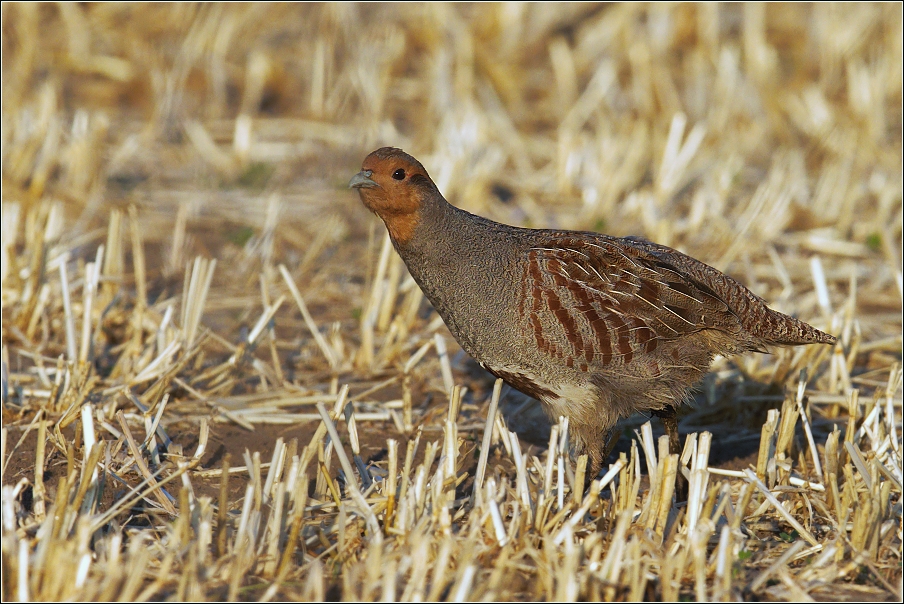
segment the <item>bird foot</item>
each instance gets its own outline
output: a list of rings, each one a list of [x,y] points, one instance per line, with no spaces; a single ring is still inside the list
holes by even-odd
[[[677,408],[671,405],[669,405],[660,410],[653,411],[653,415],[659,417],[669,437],[669,450],[670,454],[681,455],[681,444],[678,430],[677,415]],[[689,488],[688,482],[684,475],[679,471],[676,478],[675,494],[676,498],[676,502],[683,502],[687,501]]]

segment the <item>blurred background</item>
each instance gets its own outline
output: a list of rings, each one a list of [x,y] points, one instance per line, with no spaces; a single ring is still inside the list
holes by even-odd
[[[173,214],[178,202],[234,218],[225,206],[239,207],[251,228],[260,228],[264,207],[250,199],[265,189],[279,191],[287,217],[350,202],[337,214],[358,213],[355,196],[338,192],[368,152],[380,145],[400,146],[421,159],[447,197],[462,206],[525,225],[602,228],[617,234],[639,232],[664,243],[692,248],[713,245],[722,269],[736,259],[736,235],[771,242],[780,232],[826,227],[836,238],[861,245],[893,224],[894,188],[900,198],[902,38],[900,7],[888,4],[800,5],[416,4],[11,4],[3,7],[3,199],[28,204],[52,198],[64,204],[68,218],[92,219],[102,205],[134,202],[154,213]]]

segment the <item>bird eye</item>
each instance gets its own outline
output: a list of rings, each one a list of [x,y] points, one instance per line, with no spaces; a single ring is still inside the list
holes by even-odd
[[[392,175],[393,178],[397,180],[402,180],[405,178],[406,174],[404,170],[402,169],[397,169]]]

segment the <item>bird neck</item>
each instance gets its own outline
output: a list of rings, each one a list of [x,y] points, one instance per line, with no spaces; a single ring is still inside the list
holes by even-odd
[[[404,259],[409,255],[417,256],[428,252],[449,237],[447,229],[454,228],[460,211],[445,200],[440,194],[425,197],[413,212],[381,214],[395,248]]]
[[[439,295],[443,285],[464,277],[469,268],[486,262],[482,257],[486,251],[486,246],[480,244],[484,235],[482,227],[484,222],[489,222],[453,206],[437,194],[424,201],[409,222],[394,220],[392,225],[384,218],[394,245],[414,278],[430,298]]]

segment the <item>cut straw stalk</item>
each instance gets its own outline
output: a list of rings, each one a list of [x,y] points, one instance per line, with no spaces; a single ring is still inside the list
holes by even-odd
[[[29,582],[29,549],[28,542],[24,539],[19,541],[18,546],[18,554],[17,597],[20,602],[26,602],[31,601],[28,588]]]
[[[712,435],[708,432],[704,432],[699,436],[690,474],[689,489],[686,518],[688,535],[693,533],[701,516],[704,503],[703,499],[708,485],[708,461]]]
[[[807,439],[815,472],[820,481],[824,481],[823,473],[820,458],[812,432],[808,416],[804,407],[804,394],[806,386],[806,371],[802,370],[800,376],[797,392],[796,401],[797,408]]]
[[[774,460],[777,431],[780,415],[778,410],[770,409],[767,413],[767,419],[762,428],[756,470],[757,477],[762,480],[766,479],[770,460]],[[774,484],[774,470],[770,479],[770,484]]]
[[[88,511],[92,506],[97,486],[98,475],[96,465],[96,459],[94,463],[90,463],[97,441],[94,425],[94,407],[90,403],[84,405],[81,410],[82,430],[83,434],[84,460],[82,482],[88,484],[88,495],[86,499],[87,506],[84,511]]]
[[[561,545],[566,538],[573,535],[575,530],[589,512],[591,507],[598,502],[600,490],[604,487],[602,481],[592,481],[590,491],[580,504],[580,506],[563,526],[553,540],[554,545]]]
[[[494,480],[490,479],[487,483],[487,491],[488,493],[486,498],[489,508],[496,539],[500,547],[504,546],[510,541],[504,525],[501,513],[494,497],[496,493],[496,485]]]
[[[303,299],[295,283],[284,264],[279,264],[279,271],[287,285],[301,312],[306,325],[314,338],[316,343],[332,369],[335,370],[338,365],[338,359],[335,353],[320,332]]]
[[[865,460],[859,450],[849,442],[845,441],[844,446],[853,464],[857,469],[866,486],[867,490],[872,490],[872,479]]]
[[[199,327],[217,263],[216,259],[208,260],[197,256],[191,266],[186,266],[185,279],[185,286],[183,291],[181,319],[183,332],[183,342],[189,351],[196,343]]]
[[[281,296],[271,305],[267,306],[255,325],[249,333],[247,339],[247,343],[250,347],[256,345],[257,341],[264,332],[273,317],[285,300],[285,296]]]
[[[64,321],[66,336],[67,359],[71,363],[77,362],[77,354],[75,330],[74,318],[72,310],[66,265],[66,260],[64,259],[59,262],[60,278],[64,309]]]
[[[434,333],[434,341],[438,357],[439,357],[441,372],[446,393],[452,393],[455,386],[445,338],[439,333]]]
[[[136,288],[136,303],[140,319],[140,312],[144,309],[147,304],[147,274],[143,242],[141,236],[141,230],[138,224],[138,213],[137,208],[133,205],[129,205],[129,221],[131,238],[132,256]]]
[[[657,483],[658,469],[656,450],[653,439],[651,423],[646,421],[641,428],[641,435],[638,435],[645,455],[650,482],[652,484]]]
[[[36,416],[38,419],[38,427],[35,458],[34,497],[34,503],[35,517],[38,522],[43,522],[46,514],[45,505],[45,499],[46,491],[44,481],[44,471],[47,421],[44,418],[44,413],[42,409]],[[0,455],[5,454],[4,450]]]
[[[79,359],[80,363],[85,363],[89,361],[89,354],[91,353],[92,331],[92,322],[93,306],[98,284],[100,263],[103,257],[103,246],[100,246],[97,251],[97,261],[93,263],[88,263],[85,268],[86,270],[85,283],[83,290],[83,321],[81,342],[79,352]]]

